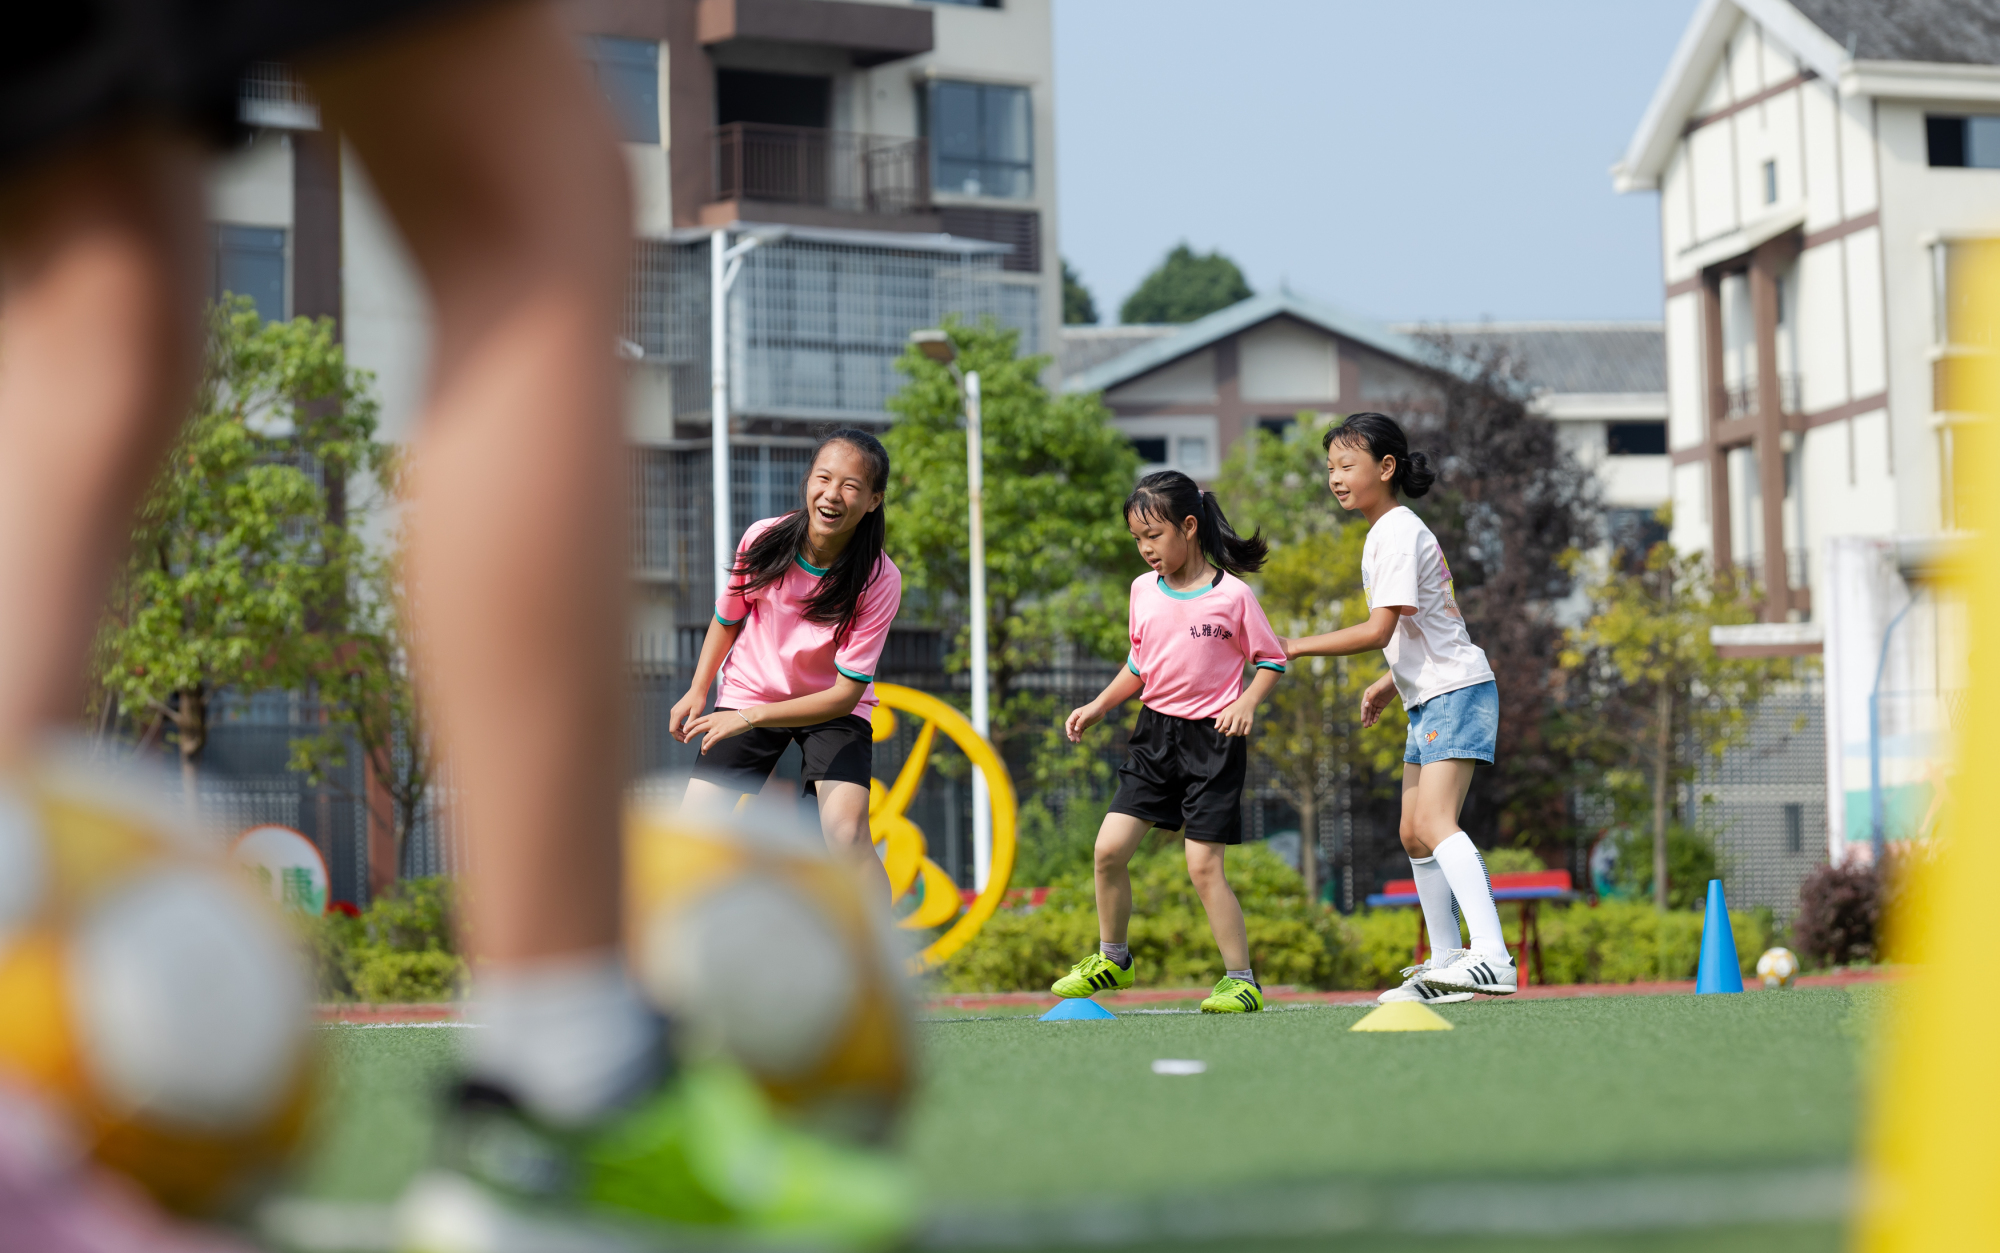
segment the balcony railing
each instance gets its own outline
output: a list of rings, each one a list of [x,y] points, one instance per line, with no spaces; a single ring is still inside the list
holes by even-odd
[[[1759,380],[1753,376],[1724,388],[1724,409],[1726,418],[1732,420],[1753,416],[1759,411],[1758,396]],[[1800,377],[1793,373],[1778,376],[1780,413],[1799,413],[1800,391]]]
[[[734,123],[717,128],[713,135],[716,199],[761,201],[812,206],[854,213],[901,215],[929,212],[931,203],[927,146],[924,140],[768,124]]]
[[[319,109],[301,82],[286,65],[274,62],[255,62],[250,65],[239,82],[238,107],[239,120],[247,125],[296,130],[317,130],[320,126]]]

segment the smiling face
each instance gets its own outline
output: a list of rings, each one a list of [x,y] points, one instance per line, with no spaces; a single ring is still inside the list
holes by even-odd
[[[1191,561],[1201,560],[1197,540],[1199,520],[1191,516],[1184,518],[1177,526],[1158,516],[1144,511],[1136,510],[1127,515],[1128,528],[1136,543],[1141,556],[1155,572],[1164,575],[1173,575],[1187,568]]]
[[[881,507],[884,493],[874,489],[870,461],[860,450],[841,440],[833,440],[820,449],[806,480],[805,491],[809,538],[817,545],[842,544],[869,513]]]
[[[1337,440],[1327,450],[1326,463],[1329,489],[1339,504],[1346,510],[1367,513],[1374,507],[1394,504],[1394,491],[1391,485],[1396,469],[1395,457],[1374,458],[1364,445],[1353,445]]]

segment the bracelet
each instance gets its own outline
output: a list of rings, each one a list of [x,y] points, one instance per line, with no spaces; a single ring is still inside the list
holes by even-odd
[[[734,710],[738,715],[750,729],[756,729],[756,724],[749,719],[741,710]]]

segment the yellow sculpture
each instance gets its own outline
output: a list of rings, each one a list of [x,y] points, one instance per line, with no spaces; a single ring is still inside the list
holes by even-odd
[[[917,970],[934,969],[963,947],[995,912],[1008,887],[1016,853],[1016,799],[1008,773],[994,749],[955,708],[934,696],[896,684],[876,683],[878,703],[873,715],[873,740],[879,744],[895,734],[897,710],[925,721],[893,785],[885,788],[879,780],[870,780],[870,820],[874,841],[885,845],[884,860],[892,890],[892,901],[899,901],[921,883],[921,898],[917,908],[898,923],[905,929],[924,930],[956,922],[916,957]],[[992,854],[988,884],[970,905],[965,907],[955,884],[944,869],[928,857],[924,833],[904,813],[917,791],[939,728],[985,776],[992,814]]]

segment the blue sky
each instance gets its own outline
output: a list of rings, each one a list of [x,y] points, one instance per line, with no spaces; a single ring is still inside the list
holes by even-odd
[[[1607,171],[1623,150],[1696,4],[1692,0],[1054,0],[1061,250],[1096,295],[1101,321],[1112,322],[1124,297],[1176,241],[1232,256],[1259,292],[1286,282],[1293,290],[1377,319],[1658,319],[1661,300],[1657,205],[1652,193],[1615,195]]]

